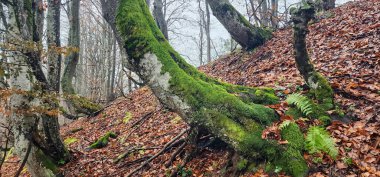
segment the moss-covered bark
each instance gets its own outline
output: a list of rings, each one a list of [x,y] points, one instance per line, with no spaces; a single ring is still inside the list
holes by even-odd
[[[161,102],[167,107],[178,113],[186,122],[192,126],[196,126],[202,130],[210,132],[227,143],[242,155],[248,159],[252,160],[257,159],[267,159],[277,166],[281,167],[290,174],[297,176],[304,176],[307,171],[307,166],[301,155],[302,149],[284,145],[279,145],[274,141],[261,139],[261,135],[264,127],[279,119],[274,110],[261,105],[250,102],[253,100],[264,103],[277,101],[272,89],[259,89],[230,85],[207,77],[185,62],[182,58],[167,42],[154,21],[144,0],[122,0],[120,3],[117,18],[117,25],[124,43],[124,47],[129,56],[129,62],[139,76],[152,90]],[[290,159],[292,164],[287,163]],[[294,171],[294,166],[298,166]],[[299,138],[304,139],[301,135]]]
[[[311,89],[310,91],[315,99],[321,106],[322,110],[328,110],[334,108],[334,104],[333,100],[334,93],[328,81],[319,73],[315,69],[311,62],[307,51],[306,40],[306,36],[308,33],[308,25],[309,21],[313,19],[315,13],[314,4],[310,3],[304,3],[302,7],[297,9],[293,7],[291,10],[292,20],[294,24],[293,28],[294,30],[294,38],[295,58],[297,67],[304,79],[307,84]]]
[[[97,141],[89,146],[89,149],[96,149],[105,147],[108,143],[109,142],[109,138],[115,138],[118,136],[114,133],[112,132],[107,132],[104,136],[100,137]]]

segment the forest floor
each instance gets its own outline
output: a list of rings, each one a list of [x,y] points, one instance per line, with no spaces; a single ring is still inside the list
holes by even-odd
[[[320,20],[310,26],[310,33],[308,37],[308,45],[312,60],[317,70],[327,77],[336,92],[335,101],[353,121],[341,122],[335,121],[327,128],[334,138],[338,146],[339,156],[335,162],[323,155],[320,162],[316,164],[308,153],[303,154],[311,167],[310,176],[320,177],[325,176],[380,176],[380,40],[380,0],[368,0],[348,3],[320,16]],[[153,94],[148,88],[144,87],[130,94],[125,98],[120,98],[113,102],[98,115],[94,117],[82,118],[61,128],[61,133],[72,154],[72,161],[60,168],[66,176],[124,176],[141,165],[144,161],[157,153],[170,141],[188,127],[177,114],[164,109]],[[278,95],[283,98],[288,94],[302,90],[303,81],[295,66],[292,47],[292,30],[288,28],[276,32],[273,38],[263,46],[251,53],[243,52],[237,52],[221,58],[209,64],[199,68],[209,75],[230,83],[251,86],[266,86],[275,88]],[[221,176],[231,174],[224,169],[232,155],[228,149],[218,149],[204,148],[183,168],[179,169],[180,176],[185,176],[191,174],[195,176]],[[175,146],[162,154],[138,172],[138,176],[167,176],[182,163],[184,155],[191,150],[192,146],[186,146],[172,164],[165,165],[179,146]],[[118,134],[117,138],[111,140],[105,148],[89,150],[88,146],[108,132],[113,132]],[[2,176],[13,176],[19,165],[17,157],[11,155],[2,168]],[[258,169],[254,172],[246,172],[243,176],[271,176],[274,174],[265,174],[263,169]],[[128,151],[128,155],[117,163],[113,161],[121,154]],[[24,176],[29,176],[25,170]]]

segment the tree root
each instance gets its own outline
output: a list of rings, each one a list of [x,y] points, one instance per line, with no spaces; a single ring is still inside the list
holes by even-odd
[[[165,162],[165,167],[168,168],[173,164],[173,162],[177,156],[183,152],[184,151],[184,147],[188,144],[185,142],[180,146],[179,147],[175,152],[174,152],[169,160],[169,162],[168,160],[166,164]]]
[[[165,145],[160,151],[153,156],[151,157],[138,167],[128,174],[125,176],[129,177],[131,176],[147,165],[149,163],[163,153],[169,148],[173,146],[174,142],[184,135],[185,133],[189,131],[189,129],[186,129],[184,130],[169,142],[166,144]]]
[[[126,150],[125,152],[120,155],[115,159],[113,161],[114,163],[118,163],[119,162],[130,154],[135,152],[138,151],[143,150],[147,150],[160,149],[160,147],[149,147],[147,148],[141,147],[137,148],[134,148]]]
[[[142,124],[143,126],[143,123],[151,117],[152,117],[152,115],[156,112],[151,112],[145,115],[141,118],[132,124],[129,129],[134,128],[125,136],[125,140],[129,138],[132,134],[134,132],[139,129]]]

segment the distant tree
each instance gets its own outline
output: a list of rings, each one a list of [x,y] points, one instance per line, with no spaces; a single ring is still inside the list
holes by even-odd
[[[69,53],[65,59],[65,63],[66,65],[62,78],[62,89],[64,93],[72,94],[76,93],[75,92],[73,85],[73,78],[75,74],[77,65],[79,60],[80,35],[79,11],[80,7],[80,0],[71,0],[71,5],[69,17],[70,26],[68,43],[68,47],[71,49]]]
[[[246,20],[244,16],[239,13],[230,3],[228,0],[207,0],[213,12],[214,16],[218,19],[231,35],[234,40],[239,43],[242,47],[246,49],[251,50],[263,44],[267,40],[271,37],[271,32],[266,29],[254,26]]]
[[[163,11],[163,7],[164,7],[162,0],[154,0],[153,5],[153,15],[157,24],[161,31],[164,35],[167,40],[169,39],[168,34],[168,28]]]

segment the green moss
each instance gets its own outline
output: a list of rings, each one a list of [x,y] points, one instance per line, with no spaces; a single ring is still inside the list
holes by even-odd
[[[326,78],[324,77],[319,73],[315,72],[312,77],[313,81],[313,82],[318,84],[317,88],[313,89],[310,91],[315,97],[318,102],[324,110],[329,110],[334,108],[334,103],[333,98],[334,100],[334,94],[333,90],[330,85]]]
[[[101,109],[102,107],[99,105],[92,102],[88,99],[84,97],[76,95],[67,95],[66,97],[69,102],[73,104],[74,107],[78,113],[91,114]]]
[[[301,117],[303,117],[303,116],[300,110],[299,110],[295,108],[292,107],[288,109],[285,113],[287,115],[291,116],[295,119],[297,119]]]
[[[293,122],[283,128],[281,132],[281,135],[283,139],[288,141],[289,142],[288,146],[292,147],[299,150],[303,150],[304,148],[304,140],[303,135],[300,129],[296,123]]]
[[[237,166],[236,166],[239,171],[243,170],[247,167],[248,163],[248,160],[247,160],[243,158],[239,160],[237,164]]]
[[[295,177],[303,177],[307,175],[308,173],[308,167],[304,159],[299,150],[296,149],[291,147],[289,147],[284,151],[283,150],[282,154],[281,158],[277,159],[274,163],[276,167],[281,167],[286,173],[291,175]]]
[[[89,146],[89,149],[96,149],[105,147],[108,143],[109,142],[109,138],[116,138],[117,136],[116,134],[112,132],[109,132],[107,133],[103,136],[100,138],[94,143]]]
[[[42,162],[42,166],[46,168],[52,172],[54,174],[55,174],[59,173],[59,169],[58,167],[51,158],[44,154],[41,150],[37,150],[37,155],[38,159]],[[52,174],[51,176],[53,176]]]
[[[64,143],[67,147],[68,146],[73,143],[77,142],[79,140],[77,138],[69,137],[70,138],[66,138],[64,141]]]

